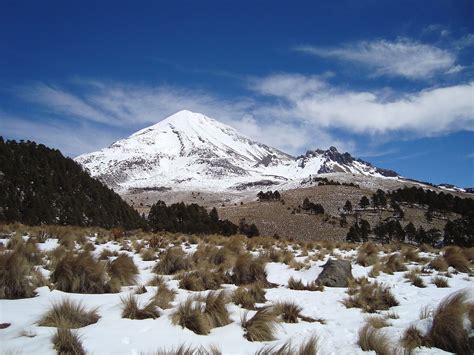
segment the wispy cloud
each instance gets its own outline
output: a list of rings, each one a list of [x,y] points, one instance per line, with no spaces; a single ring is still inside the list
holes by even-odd
[[[367,134],[386,134],[398,131],[406,132],[419,136],[431,136],[459,130],[474,130],[474,119],[472,99],[472,93],[474,89],[474,82],[446,87],[432,88],[416,92],[403,94],[386,100],[384,92],[352,91],[321,83],[320,79],[290,74],[278,74],[262,78],[258,84],[254,86],[254,90],[258,93],[275,97],[279,99],[279,104],[260,108],[271,116],[301,121],[323,129],[335,128],[344,129],[352,133]]]
[[[422,79],[429,78],[439,73],[453,73],[459,71],[462,67],[456,64],[456,55],[451,51],[439,48],[432,45],[420,43],[406,38],[401,38],[394,41],[383,40],[365,41],[331,48],[311,46],[301,46],[294,48],[298,51],[321,57],[331,58],[363,65],[373,70],[376,76],[399,76],[411,79]]]

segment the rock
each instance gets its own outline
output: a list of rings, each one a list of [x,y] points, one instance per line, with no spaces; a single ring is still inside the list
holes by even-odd
[[[348,281],[354,278],[351,271],[352,269],[350,261],[344,260],[339,260],[329,259],[327,263],[323,266],[323,270],[316,280],[316,283],[324,286],[331,287],[348,287]]]

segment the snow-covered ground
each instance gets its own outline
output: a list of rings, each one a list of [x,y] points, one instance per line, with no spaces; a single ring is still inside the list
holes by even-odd
[[[290,340],[293,346],[299,345],[312,336],[318,336],[318,354],[364,354],[358,345],[358,330],[363,326],[368,315],[357,308],[347,308],[340,302],[347,297],[347,288],[325,288],[323,292],[290,290],[287,286],[288,279],[292,276],[305,282],[315,280],[330,256],[326,255],[322,261],[308,261],[308,267],[298,271],[282,263],[269,262],[266,267],[269,282],[277,283],[279,287],[266,289],[267,306],[278,301],[293,301],[302,307],[304,315],[325,320],[325,324],[301,322],[295,324],[279,323],[275,342],[250,342],[244,338],[244,331],[241,326],[241,318],[246,310],[232,303],[227,305],[232,323],[226,326],[212,329],[209,335],[198,335],[171,322],[170,316],[176,309],[161,310],[161,315],[158,319],[135,320],[121,318],[121,298],[137,290],[137,286],[123,287],[121,293],[109,294],[71,294],[43,287],[37,288],[37,297],[14,300],[0,300],[0,323],[12,323],[9,327],[0,330],[0,353],[54,354],[51,340],[56,328],[39,326],[35,324],[53,302],[68,298],[79,301],[89,308],[97,307],[100,318],[97,323],[77,329],[84,347],[89,354],[137,354],[150,352],[183,344],[192,345],[216,346],[225,354],[252,354],[266,345],[281,345]],[[397,313],[399,319],[388,318],[390,325],[382,329],[390,338],[391,342],[396,346],[406,328],[415,324],[420,330],[427,329],[431,318],[420,320],[420,312],[425,306],[434,309],[443,298],[456,291],[466,289],[474,299],[473,277],[465,273],[458,273],[450,268],[449,288],[437,288],[430,280],[437,272],[421,275],[427,287],[419,288],[412,285],[403,276],[405,272],[396,272],[392,275],[381,273],[377,281],[389,286],[400,305],[378,314]],[[143,261],[140,255],[126,251],[119,251],[131,255],[140,272],[138,285],[146,284],[155,275],[151,270],[156,261]],[[168,286],[178,291],[174,306],[188,297],[200,293],[178,289],[178,280],[173,280],[173,276],[165,276]],[[118,252],[121,245],[115,241],[97,245],[93,253],[97,256],[105,249]],[[367,276],[372,268],[360,266],[352,259],[352,272],[355,277]],[[156,287],[146,286],[148,292],[136,296],[143,305],[153,296]],[[42,251],[51,250],[58,246],[58,240],[50,239],[38,245]],[[446,352],[436,348],[418,348],[416,354],[441,354]],[[345,258],[354,258],[357,252],[335,249],[333,254]],[[183,249],[192,254],[198,245],[182,245]],[[222,285],[230,293],[236,285]],[[304,261],[308,256],[297,256],[296,261]],[[309,256],[317,255],[319,250],[309,251]],[[414,264],[407,267],[412,268],[419,266]],[[250,311],[249,316],[256,312]]]

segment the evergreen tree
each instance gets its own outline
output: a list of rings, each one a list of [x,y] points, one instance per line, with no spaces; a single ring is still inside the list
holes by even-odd
[[[360,201],[359,204],[360,208],[365,209],[369,206],[370,206],[370,202],[368,198],[365,196],[363,196]]]
[[[343,208],[344,210],[345,211],[349,213],[352,212],[352,203],[348,200],[347,199]]]

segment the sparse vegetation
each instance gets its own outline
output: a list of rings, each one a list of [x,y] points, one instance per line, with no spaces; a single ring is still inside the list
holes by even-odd
[[[59,302],[53,304],[46,313],[39,321],[37,325],[48,327],[79,328],[98,322],[99,316],[96,309],[87,310],[81,303],[73,301],[69,299],[64,299]]]
[[[376,282],[365,284],[350,292],[353,295],[343,300],[343,304],[348,308],[360,308],[366,312],[371,313],[381,310],[386,310],[393,306],[397,306],[398,302],[387,286],[383,286]]]
[[[374,328],[368,324],[365,324],[359,331],[359,338],[358,343],[361,349],[365,351],[374,351],[378,355],[388,355],[392,353],[390,345],[389,338],[381,330]]]
[[[154,298],[153,298],[141,308],[138,302],[137,296],[131,294],[124,298],[121,298],[122,308],[122,318],[137,319],[158,318],[160,315]]]
[[[84,355],[86,354],[79,336],[77,333],[67,328],[58,328],[55,334],[52,339],[53,346],[56,351],[59,355],[68,355],[72,354],[77,355]]]
[[[185,271],[191,269],[192,263],[190,257],[179,247],[175,247],[173,248],[169,248],[164,252],[160,256],[160,260],[156,265],[153,270],[155,273],[160,274],[169,275],[174,274],[180,271]]]
[[[257,311],[257,312],[252,318],[248,319],[248,312],[245,313],[241,321],[242,327],[245,331],[244,337],[250,341],[270,341],[275,340],[275,333],[277,324],[276,321],[276,314],[271,307],[266,307]]]
[[[175,324],[188,329],[199,335],[207,335],[210,331],[211,328],[208,319],[202,310],[202,307],[200,303],[195,301],[191,296],[183,303],[179,304],[176,310],[172,316],[172,322]]]

